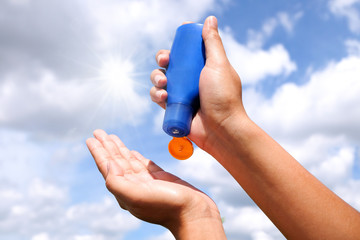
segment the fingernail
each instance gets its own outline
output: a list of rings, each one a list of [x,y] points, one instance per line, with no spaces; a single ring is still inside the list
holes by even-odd
[[[211,15],[208,19],[209,23],[209,25],[213,28],[217,29],[218,27],[218,25],[216,17],[212,16]]]
[[[160,60],[163,56],[163,54],[159,54],[157,58],[157,62],[159,65],[160,61]]]
[[[159,85],[159,81],[160,81],[162,77],[159,75],[157,75],[154,77],[155,85]]]
[[[156,91],[156,97],[157,95],[158,99],[162,99],[161,98],[163,94],[162,91],[158,91],[157,93]]]

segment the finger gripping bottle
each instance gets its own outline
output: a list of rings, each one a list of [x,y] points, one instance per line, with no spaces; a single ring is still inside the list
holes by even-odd
[[[202,37],[202,32],[203,24],[190,23],[181,26],[177,29],[174,41],[170,52],[169,63],[166,71],[167,81],[167,88],[168,96],[164,120],[163,123],[163,130],[169,135],[178,138],[186,136],[190,133],[190,128],[193,116],[195,115],[200,105],[199,100],[199,80],[200,74],[205,64],[205,49]]]

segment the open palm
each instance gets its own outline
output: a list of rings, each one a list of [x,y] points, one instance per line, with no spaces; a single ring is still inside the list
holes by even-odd
[[[170,224],[178,224],[177,222],[185,214],[189,215],[205,204],[212,211],[218,211],[215,203],[206,195],[186,182],[175,176],[163,170],[153,162],[145,158],[137,152],[129,150],[116,135],[107,135],[103,130],[96,130],[94,133],[95,138],[91,138],[87,140],[87,145],[101,173],[106,181],[106,185],[110,192],[113,193],[122,208],[127,210],[135,216],[146,221],[166,226]],[[191,215],[186,217],[191,220]]]

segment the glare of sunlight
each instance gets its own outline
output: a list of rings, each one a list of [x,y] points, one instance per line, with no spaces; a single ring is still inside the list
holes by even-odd
[[[109,60],[103,62],[102,66],[100,69],[100,77],[102,84],[102,86],[106,92],[106,93],[110,95],[109,97],[113,98],[114,100],[120,97],[123,100],[129,99],[134,92],[134,81],[131,77],[134,70],[134,65],[130,61],[126,60],[123,61],[119,59],[114,58],[110,58]]]
[[[101,64],[98,69],[98,76],[93,80],[96,80],[96,89],[97,95],[100,94],[98,105],[99,112],[106,112],[106,118],[114,124],[117,125],[121,123],[128,123],[132,125],[136,125],[142,120],[141,116],[149,110],[149,99],[143,94],[143,90],[148,88],[142,82],[144,73],[140,72],[136,72],[136,66],[130,58],[124,58],[120,56],[116,56],[112,55],[111,57],[101,59]]]

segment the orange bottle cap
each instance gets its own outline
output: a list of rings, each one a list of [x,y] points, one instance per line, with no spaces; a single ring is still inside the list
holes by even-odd
[[[183,160],[187,159],[192,156],[194,150],[192,142],[187,138],[186,137],[176,138],[174,137],[169,143],[168,148],[171,155],[175,158],[179,160]]]

